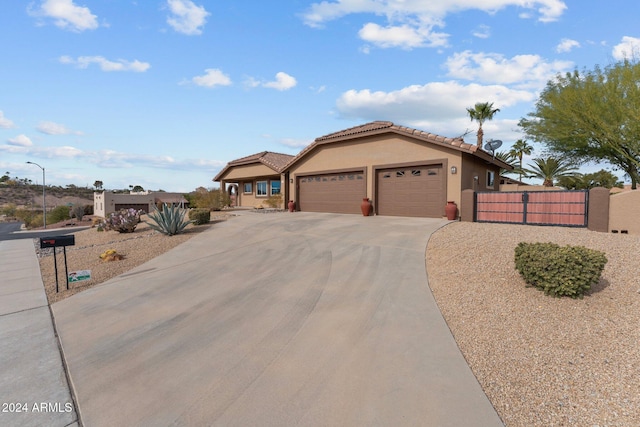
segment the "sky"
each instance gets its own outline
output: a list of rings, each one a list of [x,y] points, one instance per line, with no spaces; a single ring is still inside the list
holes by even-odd
[[[0,2],[0,172],[42,183],[42,170],[28,161],[45,168],[47,185],[93,186],[94,181],[102,181],[105,189],[123,189],[138,185],[146,189],[182,192],[218,186],[211,180],[228,161],[267,150],[295,155],[319,136],[380,119],[448,137],[464,136],[466,142],[475,143],[477,124],[470,121],[465,109],[479,102],[492,102],[500,111],[484,126],[485,138],[504,141],[500,150],[508,150],[517,139],[524,138],[516,123],[532,111],[541,89],[559,73],[607,66],[625,58],[640,58],[640,2],[633,0],[340,0],[311,1],[297,0],[62,0],[6,1]],[[524,162],[543,154],[543,147],[534,144],[535,151]],[[608,165],[592,165],[595,171]]]

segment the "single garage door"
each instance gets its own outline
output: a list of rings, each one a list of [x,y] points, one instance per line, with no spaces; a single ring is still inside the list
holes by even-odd
[[[378,170],[376,175],[377,195],[377,207],[379,215],[423,217],[443,217],[446,191],[442,164],[433,165],[406,167]]]
[[[316,212],[345,213],[354,214],[360,213],[360,206],[362,198],[366,197],[366,190],[364,173],[360,171],[349,172],[307,176],[299,177],[297,181],[299,210],[303,211]]]

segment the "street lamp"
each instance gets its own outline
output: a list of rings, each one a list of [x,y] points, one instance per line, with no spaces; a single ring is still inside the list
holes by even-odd
[[[43,196],[43,223],[45,230],[46,228],[46,210],[45,183],[45,168],[34,162],[28,161],[25,163],[35,165],[42,169],[43,179],[43,192],[42,190]]]

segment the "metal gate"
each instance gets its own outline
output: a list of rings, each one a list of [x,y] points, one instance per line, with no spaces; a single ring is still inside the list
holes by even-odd
[[[549,191],[517,192],[475,192],[475,222],[493,222],[538,225],[550,225],[580,227],[586,227],[588,216],[588,190],[578,191]]]

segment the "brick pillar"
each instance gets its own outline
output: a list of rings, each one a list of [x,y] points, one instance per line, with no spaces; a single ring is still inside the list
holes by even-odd
[[[592,231],[607,232],[609,231],[609,210],[610,192],[608,188],[596,187],[589,190],[588,213],[588,217],[587,228]]]
[[[461,200],[459,209],[461,221],[473,222],[475,218],[475,194],[474,190],[470,189],[466,189],[461,192]]]

